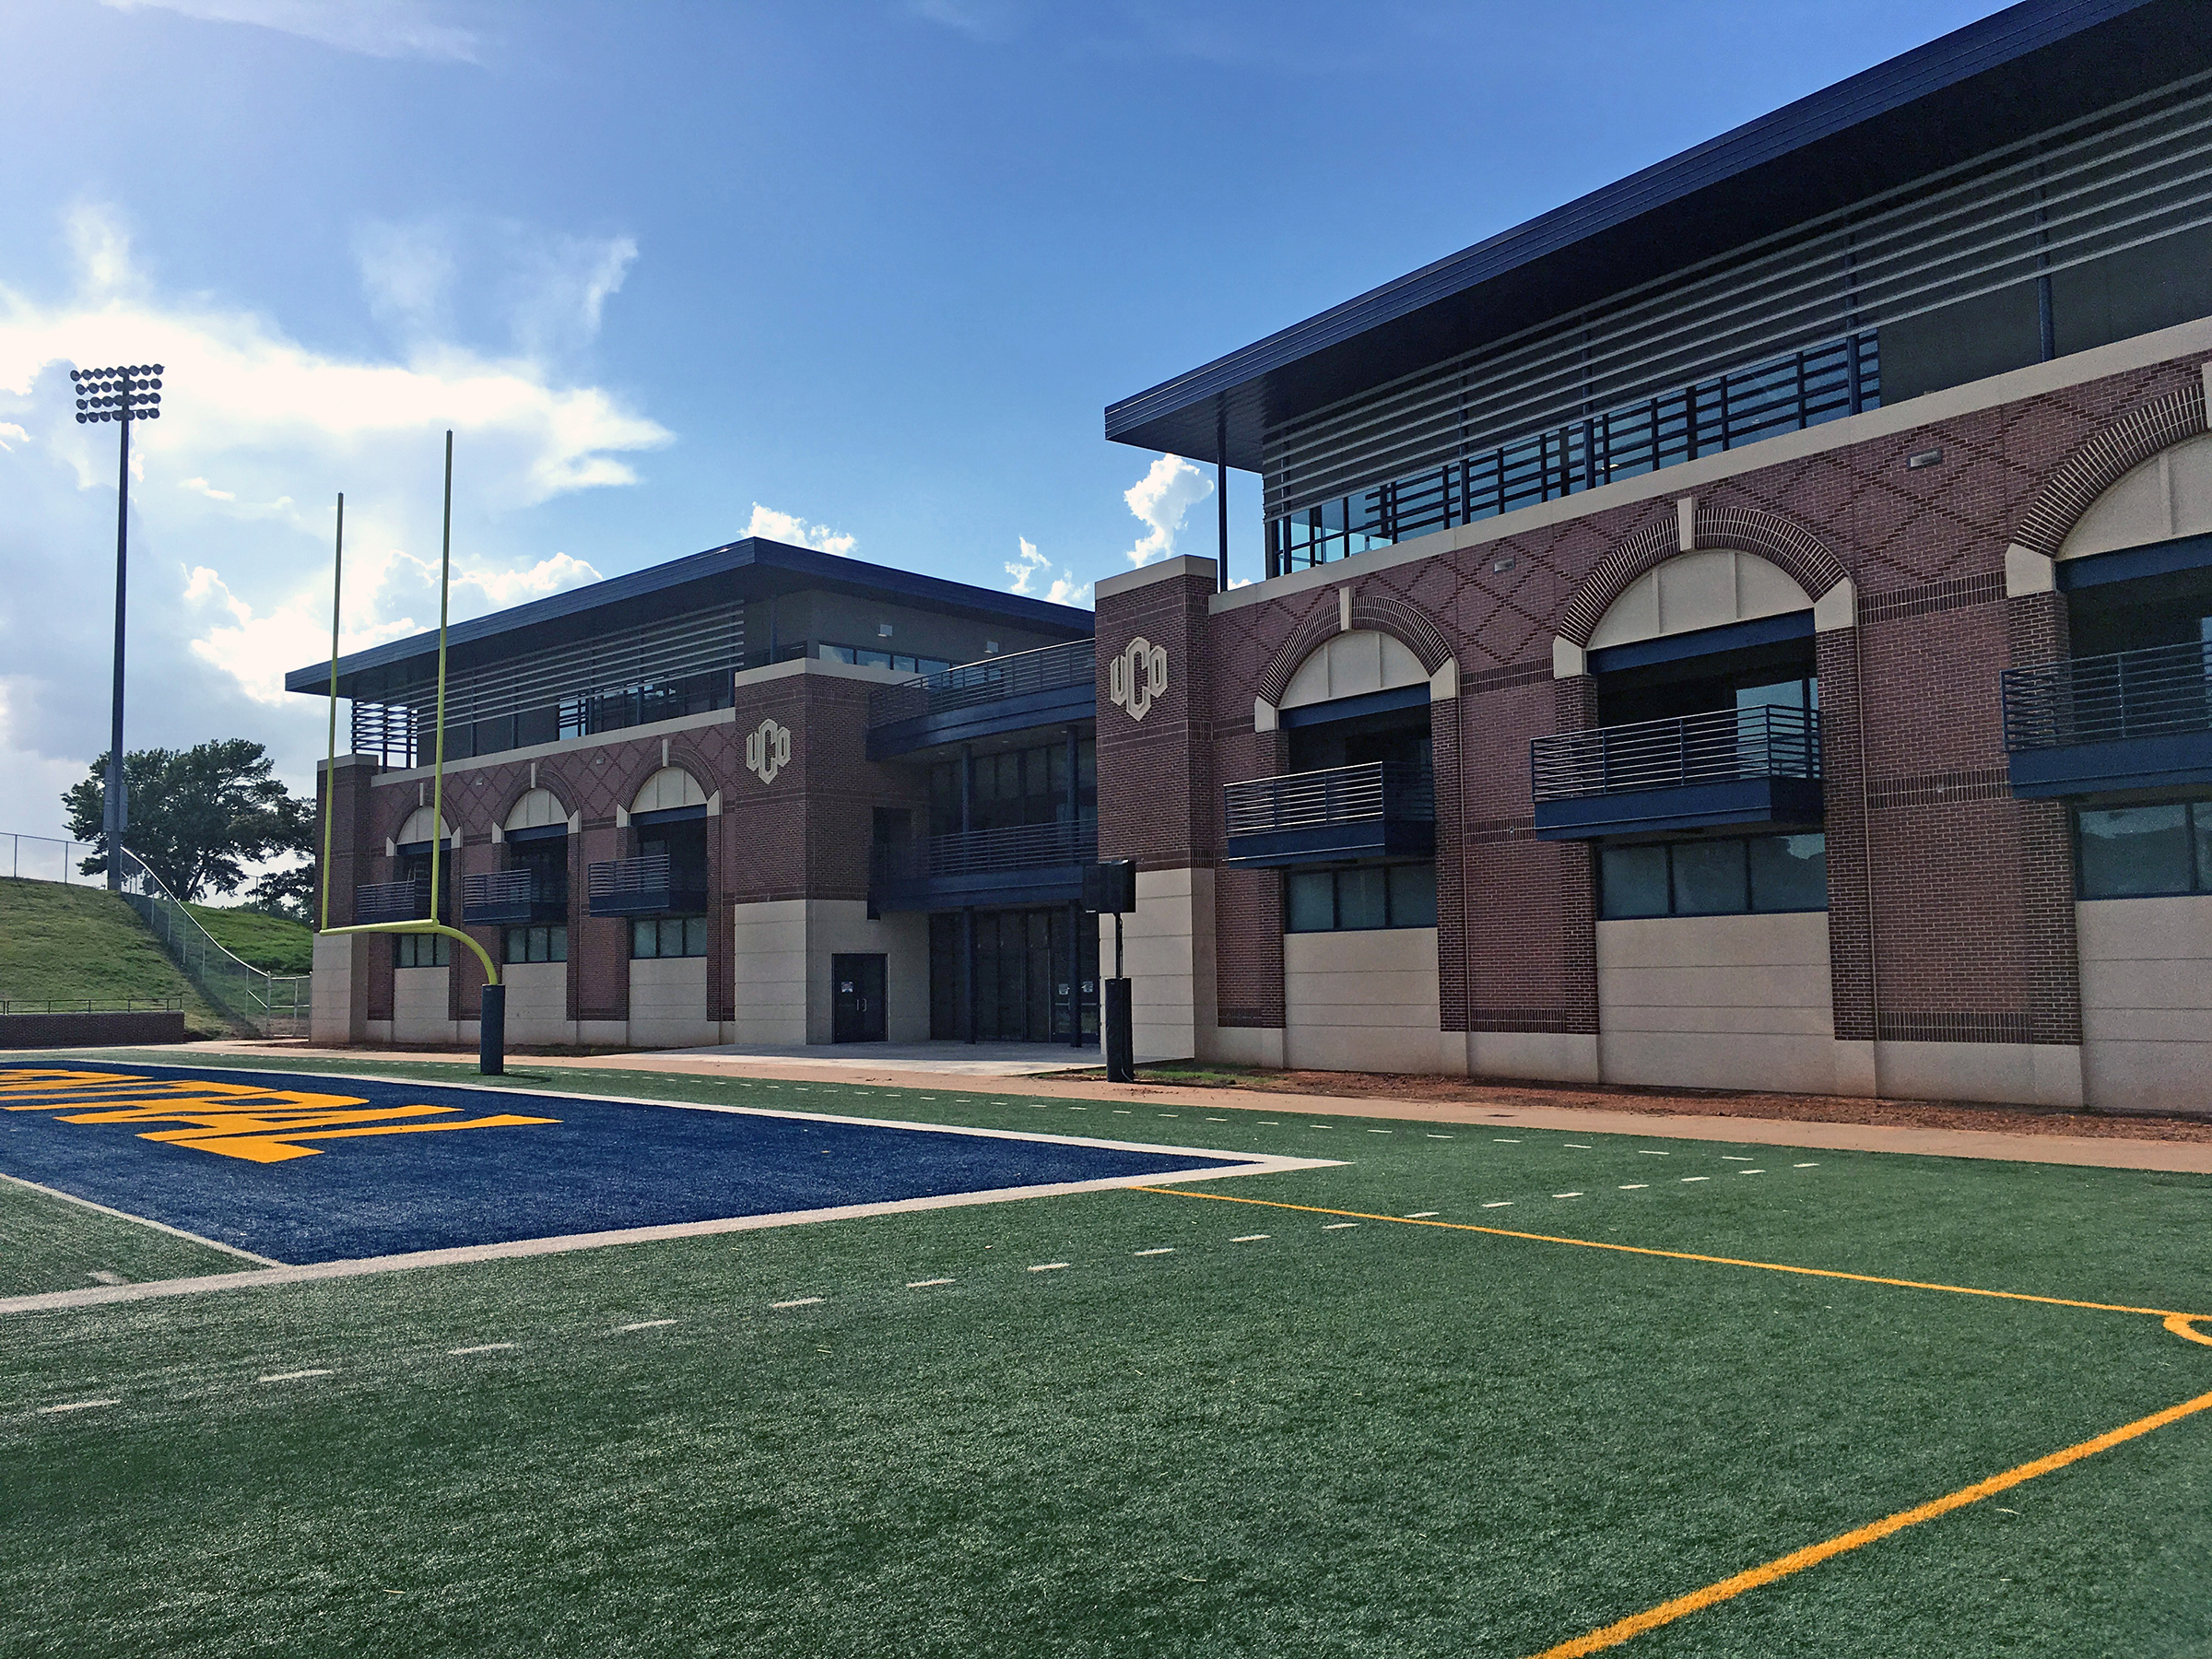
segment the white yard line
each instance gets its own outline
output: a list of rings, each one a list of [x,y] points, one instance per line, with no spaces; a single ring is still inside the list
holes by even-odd
[[[284,1265],[272,1259],[154,1220],[105,1206],[20,1177],[0,1173],[0,1179],[54,1198],[202,1245],[265,1267],[276,1267]],[[0,1302],[0,1311],[5,1311],[6,1302]]]

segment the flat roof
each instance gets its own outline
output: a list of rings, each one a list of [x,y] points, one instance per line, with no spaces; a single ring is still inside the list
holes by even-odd
[[[1106,408],[1104,435],[1113,441],[1261,471],[1263,429],[1680,268],[2212,66],[2212,20],[2202,0],[2026,0]],[[1217,443],[1217,407],[1226,418],[1227,448]]]
[[[1096,625],[1090,611],[750,536],[733,543],[449,626],[447,635],[448,675],[499,660],[681,615],[688,610],[796,592],[828,590],[1075,638],[1090,637]],[[337,665],[339,696],[371,698],[434,673],[438,634],[432,630],[341,657]],[[287,673],[287,690],[328,696],[331,665],[325,661]]]

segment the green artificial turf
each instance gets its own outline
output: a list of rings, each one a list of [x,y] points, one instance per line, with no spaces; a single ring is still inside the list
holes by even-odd
[[[234,1271],[255,1265],[244,1258],[123,1217],[109,1215],[14,1180],[0,1180],[0,1298],[81,1288],[110,1281],[151,1281]]]
[[[242,908],[194,904],[184,907],[218,944],[251,965],[276,975],[304,975],[312,972],[312,929],[298,921]]]
[[[0,1653],[1515,1655],[1552,1643],[2212,1389],[2212,1355],[2137,1315],[2019,1303],[1160,1194],[1113,1191],[45,1313],[0,1321],[0,1446],[11,1513],[0,1545]],[[1336,1167],[1203,1183],[1214,1193],[1640,1245],[2160,1308],[2212,1310],[2212,1179],[1293,1114],[525,1067],[510,1083],[1332,1157]],[[2175,1654],[2207,1652],[2207,1413],[1639,1638],[1618,1652],[1655,1655]],[[377,1065],[354,1068],[458,1081],[465,1067]]]
[[[200,996],[127,903],[103,888],[0,877],[0,1001],[40,1008],[49,1002],[60,1006],[89,1001],[99,1007],[119,1007],[127,1002],[183,1007],[189,1034],[203,1037],[230,1036],[231,1026]]]

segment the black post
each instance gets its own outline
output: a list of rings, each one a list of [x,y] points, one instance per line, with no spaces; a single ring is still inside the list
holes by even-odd
[[[121,429],[112,675],[111,746],[103,806],[103,831],[106,841],[107,885],[111,891],[119,891],[122,884],[121,854],[127,824],[127,791],[124,762],[124,727],[128,477],[131,420],[127,402],[121,416]]]
[[[1134,1083],[1133,1019],[1130,980],[1117,976],[1102,982],[1103,1041],[1108,1082]]]
[[[503,1076],[505,984],[488,984],[482,988],[480,1018],[479,1065],[480,1076]]]
[[[1229,512],[1226,491],[1226,402],[1224,394],[1217,397],[1217,453],[1218,591],[1227,591],[1230,584],[1229,552]]]

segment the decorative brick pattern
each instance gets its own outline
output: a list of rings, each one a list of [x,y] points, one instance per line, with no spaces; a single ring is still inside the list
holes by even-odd
[[[1866,806],[1876,811],[1960,801],[2009,799],[2010,794],[2007,769],[1985,768],[1973,770],[1917,774],[1875,781],[1870,786]]]
[[[1946,579],[1892,592],[1860,605],[1858,620],[1863,626],[1996,601],[2005,598],[2005,579],[2002,572],[1986,572],[1974,576]]]
[[[1433,676],[1453,653],[1452,646],[1433,620],[1413,604],[1388,592],[1366,584],[1354,586],[1350,618],[1354,629],[1369,629],[1391,635],[1412,651],[1425,671]]]

